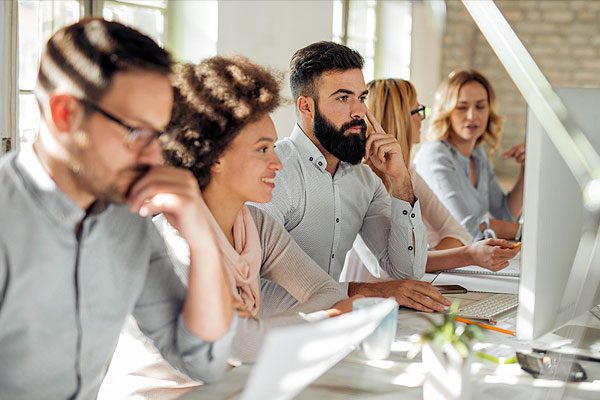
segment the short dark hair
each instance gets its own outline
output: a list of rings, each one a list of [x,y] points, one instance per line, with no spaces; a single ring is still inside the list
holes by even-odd
[[[86,18],[60,29],[52,35],[46,44],[41,55],[36,91],[38,102],[42,101],[42,97],[60,87],[65,87],[74,96],[97,102],[102,98],[110,86],[115,73],[135,69],[154,71],[169,76],[173,62],[170,54],[150,38],[134,29],[117,22],[109,21],[99,18]]]
[[[331,71],[344,71],[352,69],[362,69],[364,65],[364,59],[358,52],[346,46],[330,41],[323,41],[314,43],[296,51],[292,57],[290,64],[290,85],[294,101],[300,96],[316,97],[316,93],[315,82],[323,73]]]
[[[174,95],[174,104],[171,120],[162,138],[165,159],[170,165],[189,169],[195,176],[202,190],[210,183],[212,166],[231,144],[239,132],[247,125],[258,120],[278,107],[282,101],[280,94],[281,78],[267,68],[260,66],[241,56],[227,57],[216,56],[206,59],[199,64],[183,64],[176,66],[173,77]]]

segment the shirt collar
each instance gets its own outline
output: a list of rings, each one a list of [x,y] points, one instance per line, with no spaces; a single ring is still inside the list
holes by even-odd
[[[312,164],[322,172],[326,172],[327,164],[326,158],[316,146],[308,137],[299,125],[296,124],[290,136],[290,138],[297,148],[303,161]],[[340,161],[337,170],[336,175],[341,175],[347,172],[347,171],[353,165],[343,161]]]
[[[442,141],[450,150],[452,154],[456,156],[456,158],[465,172],[469,175],[470,167],[470,158],[466,157],[461,153],[451,144],[447,140]],[[480,155],[481,150],[480,146],[475,146],[471,155],[475,163],[477,169],[479,162],[481,158],[481,153]]]
[[[17,156],[16,167],[18,172],[22,177],[26,188],[32,196],[40,208],[45,210],[58,224],[70,227],[75,227],[85,216],[87,213],[71,200],[65,193],[61,191],[42,165],[32,146],[28,146],[23,148]],[[105,205],[95,204],[91,214],[96,214],[106,209]]]
[[[325,157],[312,141],[311,141],[298,124],[296,124],[289,138],[293,141],[297,148],[303,161],[312,164],[322,172],[326,172],[327,163]]]

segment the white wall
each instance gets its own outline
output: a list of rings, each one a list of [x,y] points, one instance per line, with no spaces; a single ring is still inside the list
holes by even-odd
[[[434,94],[440,82],[442,57],[441,54],[444,29],[445,13],[445,4],[442,2],[414,2],[413,7],[412,38],[411,81],[415,86],[421,103],[431,107],[433,106]],[[425,133],[425,127],[421,130]]]
[[[241,54],[260,64],[269,66],[286,72],[284,96],[291,100],[287,72],[291,56],[296,50],[316,41],[332,39],[333,17],[333,4],[330,0],[314,1],[307,0],[253,1],[221,0],[219,4],[218,17],[218,34],[217,53],[221,55]],[[295,122],[294,106],[290,103],[274,113],[273,118],[280,137],[289,136]]]
[[[178,0],[169,2],[166,42],[166,46],[172,53],[177,60],[196,63],[200,61],[201,59],[215,55],[217,50],[217,42],[218,4],[217,0]]]

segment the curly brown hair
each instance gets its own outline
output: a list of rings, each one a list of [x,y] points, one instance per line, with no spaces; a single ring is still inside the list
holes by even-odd
[[[174,105],[170,122],[161,138],[165,159],[170,165],[189,169],[195,176],[202,190],[209,184],[211,176],[211,168],[231,144],[239,132],[247,125],[258,120],[278,107],[282,101],[280,94],[281,76],[266,68],[258,65],[241,56],[228,57],[216,56],[204,60],[198,64],[181,64],[176,66],[173,78],[174,94]]]

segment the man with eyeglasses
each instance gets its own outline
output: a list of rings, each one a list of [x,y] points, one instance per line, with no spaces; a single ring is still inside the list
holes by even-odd
[[[400,145],[394,136],[387,134],[369,112],[364,103],[368,93],[362,72],[364,61],[361,55],[345,46],[331,42],[317,42],[299,50],[293,55],[290,65],[290,84],[296,105],[297,123],[289,137],[278,142],[276,150],[284,168],[277,174],[272,202],[264,204],[255,204],[282,223],[306,253],[332,277],[339,281],[347,254],[359,232],[382,267],[394,280],[372,283],[352,282],[345,284],[349,297],[358,294],[370,297],[395,297],[399,304],[423,311],[441,311],[450,304],[431,284],[414,280],[424,275],[427,252],[426,234],[420,215],[420,205],[413,192],[410,173],[404,164]],[[392,186],[391,197],[387,192],[380,178],[375,175],[368,166],[362,163],[363,158],[368,158],[387,178]],[[373,133],[366,139],[366,119],[373,125]],[[282,304],[289,300],[282,293]]]
[[[188,171],[163,166],[158,136],[170,120],[173,95],[169,77],[172,63],[170,55],[145,35],[118,23],[90,18],[60,29],[48,40],[41,58],[36,93],[43,121],[40,133],[32,147],[4,156],[0,162],[0,384],[1,399],[95,399],[128,314],[133,314],[140,328],[173,366],[197,380],[213,381],[224,372],[235,325],[232,301],[222,268],[221,259],[207,220],[207,212],[194,177]],[[189,289],[185,290],[172,268],[162,239],[148,217],[161,212],[189,243],[191,254]]]

